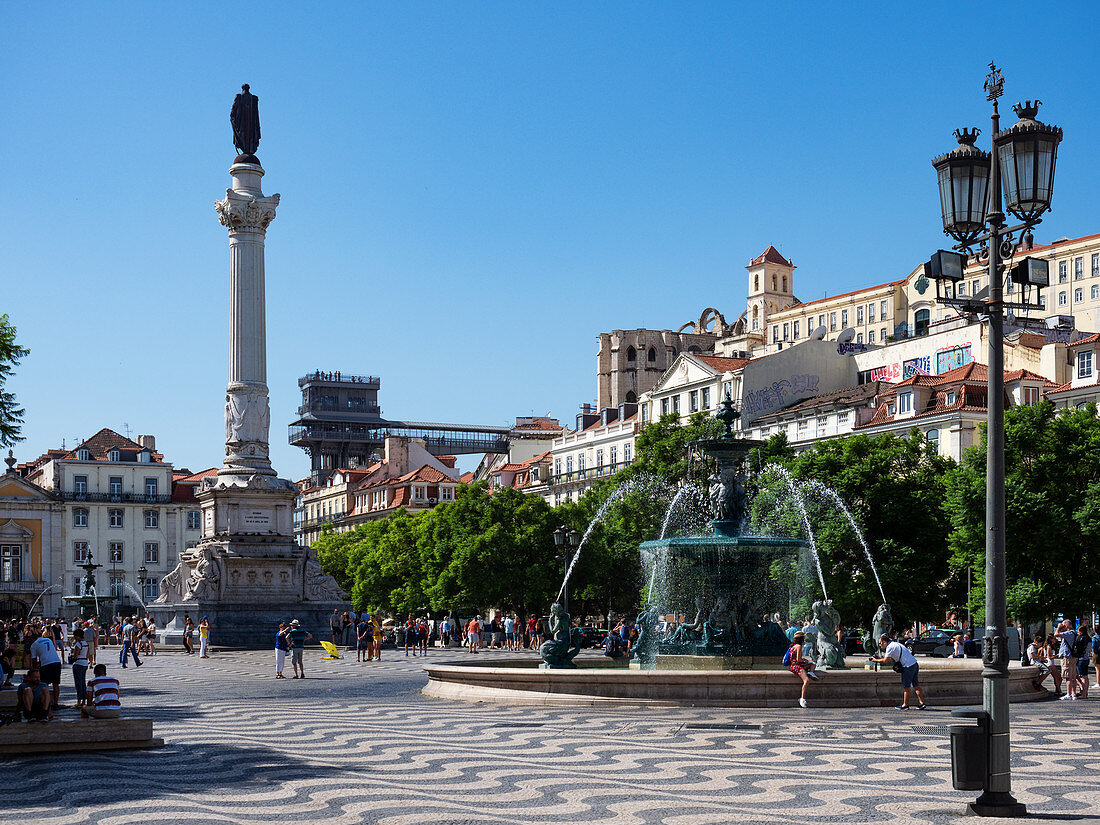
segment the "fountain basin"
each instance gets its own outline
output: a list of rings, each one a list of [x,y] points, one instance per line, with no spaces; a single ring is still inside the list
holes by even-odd
[[[751,708],[796,707],[802,684],[797,676],[771,662],[769,666],[742,670],[634,670],[621,660],[579,659],[577,669],[538,669],[538,661],[486,660],[475,663],[442,663],[423,666],[429,678],[423,694],[453,700],[514,704],[615,705],[682,707],[740,707]],[[862,669],[866,658],[848,657],[849,670],[830,670],[809,688],[808,701],[811,707],[894,707],[901,699],[900,677],[888,668],[875,671]],[[921,660],[920,680],[928,705],[980,704],[982,700],[981,660]],[[1011,667],[1009,673],[1010,702],[1034,701],[1048,698],[1049,692],[1032,684],[1039,674],[1038,667]]]

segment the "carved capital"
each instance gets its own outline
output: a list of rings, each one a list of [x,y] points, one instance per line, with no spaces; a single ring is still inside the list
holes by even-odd
[[[279,194],[260,197],[227,189],[226,198],[215,203],[215,208],[218,214],[220,223],[228,228],[230,232],[237,231],[265,231],[270,222],[274,219],[280,198]]]

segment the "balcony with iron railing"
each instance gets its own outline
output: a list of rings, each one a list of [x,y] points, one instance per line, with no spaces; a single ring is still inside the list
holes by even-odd
[[[380,377],[345,374],[336,371],[315,371],[315,372],[302,377],[298,381],[299,388],[311,383],[317,382],[347,384],[357,386],[367,386],[378,390],[380,383]]]
[[[47,587],[47,582],[34,580],[26,581],[10,581],[0,580],[0,594],[15,593],[39,593]]]
[[[149,495],[142,493],[118,493],[80,492],[72,490],[63,490],[57,492],[63,500],[99,503],[103,502],[114,503],[166,504],[171,502],[171,495]]]
[[[377,404],[355,404],[347,403],[343,404],[319,401],[314,401],[298,406],[298,415],[319,414],[360,415],[370,415],[377,416],[381,414],[381,407]]]

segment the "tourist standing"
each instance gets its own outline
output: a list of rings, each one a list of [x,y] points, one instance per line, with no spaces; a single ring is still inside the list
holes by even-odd
[[[294,679],[305,678],[304,667],[304,652],[305,642],[312,638],[311,634],[301,628],[298,619],[293,619],[290,624],[289,637],[291,648],[292,667],[294,671]]]
[[[413,656],[417,656],[417,626],[413,617],[410,613],[404,625],[405,634],[404,645],[406,658],[409,654],[410,645],[413,649]]]
[[[882,664],[888,664],[897,663],[901,669],[900,673],[903,690],[903,702],[895,708],[901,710],[910,710],[910,700],[911,690],[915,690],[918,701],[918,709],[922,710],[926,709],[923,693],[919,685],[919,665],[913,653],[898,641],[891,641],[887,635],[883,634],[879,640],[879,648],[885,654],[881,657],[871,657],[871,661]]]
[[[356,628],[357,647],[357,662],[372,661],[373,633],[373,629],[369,620],[369,615],[363,611],[360,616],[360,620]]]
[[[426,617],[421,617],[417,624],[418,641],[422,658],[427,656],[429,640],[431,635],[431,630]]]
[[[200,654],[200,658],[209,658],[208,652],[211,626],[207,616],[203,616],[200,621],[199,626]]]
[[[194,652],[194,645],[193,640],[195,629],[193,621],[189,616],[185,614],[183,636],[183,646],[187,655],[192,655]]]
[[[329,620],[330,628],[330,635],[333,646],[340,644],[340,636],[342,632],[342,620],[338,609],[334,608],[333,613]]]
[[[1090,652],[1093,647],[1093,638],[1088,625],[1083,625],[1077,630],[1078,635],[1075,642],[1074,651],[1076,658],[1078,696],[1082,699],[1087,699],[1089,686],[1088,675]]]
[[[286,654],[290,647],[288,636],[289,627],[285,622],[281,622],[278,627],[277,633],[275,639],[275,661],[276,671],[275,678],[280,679],[286,679],[283,673],[285,662]]]
[[[69,658],[72,668],[77,701],[75,706],[80,707],[84,705],[86,697],[86,674],[89,662],[88,657],[89,646],[85,639],[85,631],[79,628],[72,633],[73,640],[69,653]]]
[[[441,644],[445,649],[449,644],[452,631],[452,625],[449,616],[445,616],[442,621],[440,626],[441,632]]]
[[[157,655],[156,644],[156,635],[157,629],[154,621],[152,617],[147,618],[146,630],[148,645],[150,655],[155,656]]]
[[[465,631],[467,647],[468,653],[477,653],[480,639],[479,634],[479,619],[475,616],[466,624]]]
[[[1074,647],[1077,640],[1077,634],[1072,625],[1067,619],[1059,624],[1054,635],[1059,645],[1058,654],[1061,660],[1062,677],[1065,684],[1066,692],[1063,699],[1076,700],[1078,692],[1077,659],[1074,655]]]
[[[504,621],[504,631],[505,649],[510,650],[515,650],[515,621],[512,616],[508,615]]]
[[[354,623],[352,620],[349,612],[345,611],[342,616],[341,621],[341,643],[346,649],[350,649]]]
[[[375,659],[380,661],[383,638],[383,632],[380,617],[376,614],[370,614],[370,621],[372,628],[372,633],[374,642],[373,649]]]
[[[120,653],[120,663],[123,668],[127,668],[129,657],[132,655],[137,667],[141,666],[136,647],[135,642],[137,632],[132,617],[123,621],[120,633],[121,648]]]
[[[32,661],[37,659],[42,683],[51,687],[52,707],[58,707],[61,676],[61,657],[53,639],[46,635],[44,630],[42,635],[31,643],[30,650]]]

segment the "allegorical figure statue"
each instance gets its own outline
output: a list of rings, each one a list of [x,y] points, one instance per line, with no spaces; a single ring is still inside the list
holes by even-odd
[[[248,84],[242,84],[242,93],[236,94],[232,107],[230,117],[234,139],[234,145],[242,155],[255,155],[260,139],[260,128],[258,112],[258,97],[250,93]]]
[[[889,635],[893,623],[891,611],[887,603],[882,603],[873,617],[873,632],[865,634],[862,641],[865,652],[870,656],[875,656],[879,655],[877,640],[884,635]]]
[[[549,619],[549,639],[540,646],[540,653],[544,661],[543,667],[554,668],[576,668],[573,659],[580,651],[580,635],[578,630],[575,639],[571,631],[571,622],[570,615],[565,611],[560,603],[555,602],[551,607]]]
[[[824,670],[831,669],[846,669],[843,652],[837,645],[836,636],[836,630],[840,623],[840,615],[833,606],[832,599],[813,603],[814,622],[818,630],[818,645],[819,651],[817,667]]]
[[[731,491],[727,482],[720,474],[716,473],[709,478],[709,495],[716,521],[724,521],[729,519],[731,507],[730,495]]]
[[[160,580],[157,603],[174,603],[182,600],[184,594],[186,566],[183,562],[179,562],[175,568]]]
[[[651,605],[636,617],[636,624],[639,630],[639,634],[635,645],[630,651],[630,655],[635,658],[643,665],[651,665],[654,661],[657,651],[657,625],[659,618],[657,606]]]

